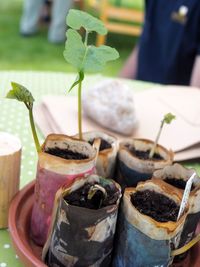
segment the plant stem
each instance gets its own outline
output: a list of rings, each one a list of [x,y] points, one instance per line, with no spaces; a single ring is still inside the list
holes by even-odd
[[[82,139],[82,94],[81,96],[82,92],[82,81],[80,81],[78,85],[78,125],[79,135],[79,139],[83,140]],[[84,43],[87,48],[88,38],[89,33],[86,29],[85,38],[85,39]],[[80,78],[80,73],[79,76]]]
[[[88,37],[89,33],[86,29],[84,44],[85,44],[86,47],[88,42]]]
[[[80,81],[78,87],[78,123],[79,135],[79,139],[82,139],[82,100],[81,102],[82,98],[81,96],[82,90],[82,81]]]
[[[29,118],[32,131],[33,138],[35,143],[36,149],[38,153],[41,152],[41,148],[38,138],[35,127],[33,116],[32,108],[33,107],[29,108]]]
[[[162,120],[159,131],[157,135],[156,139],[151,150],[149,154],[149,156],[150,160],[153,156],[155,152],[156,147],[158,143],[158,141],[160,137],[162,129],[164,124],[164,120]]]

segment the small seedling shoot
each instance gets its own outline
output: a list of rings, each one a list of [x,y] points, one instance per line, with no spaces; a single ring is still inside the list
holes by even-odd
[[[168,113],[166,114],[165,114],[160,126],[159,131],[156,138],[152,148],[150,151],[149,156],[150,159],[153,158],[155,151],[157,145],[162,131],[163,127],[165,123],[168,124],[170,124],[173,119],[174,121],[175,117],[173,114],[169,113]]]
[[[34,99],[32,95],[29,91],[28,89],[27,89],[23,86],[17,83],[13,82],[11,82],[12,89],[7,93],[6,98],[13,99],[24,103],[27,108],[29,112],[29,117],[32,133],[36,148],[36,149],[38,153],[41,151],[41,147],[38,138],[34,122],[33,113],[33,104],[35,100]]]
[[[99,204],[99,208],[101,208],[101,206],[104,198],[105,200],[107,197],[107,193],[104,187],[100,185],[96,184],[94,185],[92,185],[89,190],[87,198],[89,199],[87,200],[91,200],[95,195],[98,191],[102,192],[102,198],[100,200]]]
[[[117,59],[120,56],[116,49],[104,45],[97,47],[95,45],[89,44],[89,35],[93,32],[103,35],[107,35],[107,30],[104,25],[100,20],[85,12],[77,10],[71,9],[68,14],[66,22],[69,28],[66,33],[67,40],[65,44],[64,57],[67,62],[77,69],[77,77],[75,81],[72,85],[69,90],[70,91],[76,86],[78,86],[78,124],[79,138],[82,139],[82,107],[81,105],[82,99],[81,95],[82,91],[82,84],[86,72],[91,73],[99,72],[103,69],[107,62]],[[80,29],[84,29],[84,33],[82,38],[79,32]]]

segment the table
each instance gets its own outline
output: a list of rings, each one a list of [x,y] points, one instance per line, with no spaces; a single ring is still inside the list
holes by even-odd
[[[35,178],[37,159],[37,155],[33,141],[29,123],[28,113],[26,109],[25,105],[21,104],[16,101],[12,101],[4,98],[8,90],[11,89],[10,82],[13,81],[20,83],[27,87],[32,93],[36,101],[36,105],[40,101],[43,95],[52,94],[57,95],[62,94],[66,94],[69,87],[76,77],[76,74],[72,74],[49,72],[15,71],[0,71],[0,105],[1,109],[0,124],[0,131],[5,131],[14,134],[20,138],[23,146],[22,153],[20,188],[21,188]],[[0,267],[21,267],[22,265],[19,260],[13,249],[9,235],[9,229],[0,230]],[[137,81],[130,81],[126,80],[125,82],[130,85],[131,88],[136,91],[151,88],[157,86],[150,83],[146,83]],[[97,81],[102,79],[102,75],[88,75],[83,86],[83,90],[93,85]],[[188,167],[195,167],[200,175],[200,163],[192,163],[191,165],[187,164]],[[41,132],[39,135],[40,143],[42,143],[43,139]],[[76,94],[76,89],[70,93],[72,94]]]

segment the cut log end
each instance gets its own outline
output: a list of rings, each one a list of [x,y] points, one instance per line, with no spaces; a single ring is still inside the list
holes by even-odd
[[[0,132],[0,228],[6,228],[8,223],[8,212],[10,203],[12,199],[19,189],[20,166],[21,160],[21,144],[20,140],[16,137],[8,133]]]

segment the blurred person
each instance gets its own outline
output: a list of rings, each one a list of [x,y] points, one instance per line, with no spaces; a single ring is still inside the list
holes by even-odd
[[[120,74],[121,77],[146,81],[164,84],[188,85],[200,87],[200,0],[145,0],[146,8],[143,31],[138,44],[131,54],[124,66]]]
[[[65,41],[66,35],[65,37],[66,29],[66,16],[69,10],[72,6],[73,4],[73,0],[54,0],[52,1],[51,12],[51,18],[48,33],[48,40],[53,43],[61,43]],[[20,32],[22,36],[31,36],[37,33],[39,20],[44,3],[44,0],[24,0],[23,12],[20,24]]]
[[[40,21],[38,22],[49,25],[51,18],[51,11],[52,1],[48,0],[44,0],[44,3],[41,16],[40,19]]]

